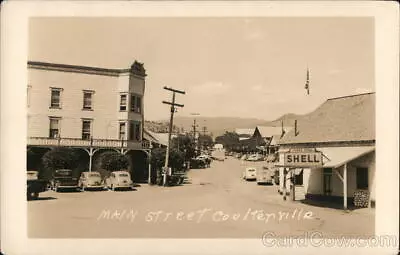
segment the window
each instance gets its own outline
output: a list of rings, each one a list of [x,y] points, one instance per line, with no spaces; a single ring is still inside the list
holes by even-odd
[[[95,91],[84,91],[83,94],[83,109],[86,110],[92,110],[92,99],[94,92]]]
[[[119,139],[122,140],[126,140],[126,124],[125,122],[121,122],[120,124],[119,122]]]
[[[141,96],[135,95],[131,95],[131,111],[138,113],[141,113]]]
[[[49,138],[58,138],[60,135],[60,130],[59,126],[60,122],[60,118],[52,117],[50,117],[49,134]]]
[[[140,141],[141,139],[141,133],[140,135],[141,127],[141,123],[137,121],[133,121],[135,122],[130,122],[129,129],[129,140],[133,140]]]
[[[357,189],[368,189],[368,168],[357,168],[356,171],[356,175]]]
[[[62,89],[58,88],[51,88],[51,101],[50,108],[61,108],[61,93]]]
[[[120,96],[120,111],[126,111],[127,109],[127,95],[125,94],[121,95]]]
[[[85,140],[89,140],[91,137],[91,122],[93,121],[89,120],[82,120],[82,139]]]

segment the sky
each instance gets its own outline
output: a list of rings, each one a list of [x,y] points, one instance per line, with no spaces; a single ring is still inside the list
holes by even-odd
[[[29,24],[29,60],[110,68],[128,68],[136,60],[143,62],[147,72],[145,98],[145,119],[150,120],[168,119],[169,110],[167,105],[162,104],[163,100],[171,100],[171,94],[162,88],[166,86],[185,91],[185,95],[176,95],[177,103],[184,104],[184,108],[179,108],[175,116],[190,116],[195,113],[205,117],[240,117],[273,120],[287,113],[305,114],[312,111],[329,98],[375,91],[374,77],[374,19],[366,17],[216,17],[179,18],[143,17],[98,18],[72,17],[31,18]],[[310,96],[305,89],[307,67],[310,71]]]

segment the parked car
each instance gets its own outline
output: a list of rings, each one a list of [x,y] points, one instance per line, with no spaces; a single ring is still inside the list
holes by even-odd
[[[48,182],[45,180],[40,180],[38,177],[38,171],[27,171],[27,200],[37,199],[39,197],[39,193],[42,192],[46,191]]]
[[[252,167],[247,167],[243,173],[243,179],[247,180],[245,181],[256,180],[256,168]]]
[[[190,168],[193,169],[199,169],[206,168],[207,164],[205,160],[201,159],[200,159],[195,158],[190,160]]]
[[[72,170],[68,169],[58,169],[60,170],[55,170],[53,174],[53,178],[51,182],[51,189],[52,189],[57,192],[61,190],[69,189],[72,190],[77,190],[78,186],[78,178],[74,177],[73,176]]]
[[[249,161],[259,161],[263,160],[263,156],[257,154],[253,154],[249,156],[248,156],[246,160]]]
[[[211,156],[203,154],[204,155],[201,155],[197,157],[196,156],[196,160],[202,160],[204,161],[206,166],[209,166],[210,165],[212,160],[211,157]]]
[[[248,157],[249,156],[245,154],[241,156],[240,160],[246,160]]]
[[[110,177],[107,178],[105,182],[106,183],[106,187],[114,191],[115,189],[119,189],[123,188],[128,189],[132,189],[133,185],[133,183],[131,179],[130,173],[126,171],[115,171],[110,174]]]
[[[266,167],[261,167],[263,168],[258,168],[256,172],[256,180],[258,185],[265,184],[272,184],[272,180],[271,173],[270,169]]]
[[[104,183],[99,172],[82,172],[79,179],[78,185],[81,190],[82,191],[84,191],[86,189],[103,189],[104,187]]]

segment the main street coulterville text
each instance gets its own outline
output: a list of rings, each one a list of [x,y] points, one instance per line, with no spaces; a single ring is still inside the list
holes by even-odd
[[[127,221],[132,223],[136,220],[142,220],[149,223],[159,223],[171,221],[189,221],[197,223],[204,221],[210,220],[214,222],[241,221],[258,221],[266,223],[270,221],[281,221],[298,220],[296,221],[314,219],[313,213],[310,211],[306,211],[297,208],[292,211],[267,212],[263,210],[254,210],[250,208],[247,211],[231,213],[227,213],[220,210],[214,210],[211,208],[204,208],[202,209],[186,212],[181,211],[173,212],[160,210],[154,211],[149,211],[142,213],[134,209],[117,209],[113,210],[109,209],[103,209],[100,213],[97,218],[98,221],[108,220],[109,221]]]

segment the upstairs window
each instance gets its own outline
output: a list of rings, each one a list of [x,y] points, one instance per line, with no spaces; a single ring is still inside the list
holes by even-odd
[[[58,88],[51,88],[51,97],[50,108],[61,108],[61,93],[62,89]]]
[[[86,110],[92,110],[92,100],[94,92],[95,91],[84,91],[83,94],[83,109]]]
[[[90,140],[91,136],[91,122],[93,121],[85,119],[83,120],[82,121],[82,139],[85,140]]]
[[[131,95],[131,111],[138,113],[141,113],[141,105],[142,103],[141,96],[137,95]]]
[[[131,121],[129,127],[129,140],[141,141],[141,123],[138,121]]]
[[[120,111],[126,111],[127,109],[127,96],[126,94],[122,94],[121,96],[120,94]]]
[[[49,138],[53,138],[54,139],[59,137],[60,135],[60,118],[54,117],[50,117],[49,122]]]
[[[126,140],[126,123],[124,122],[120,122],[119,125],[119,139],[122,140]]]

